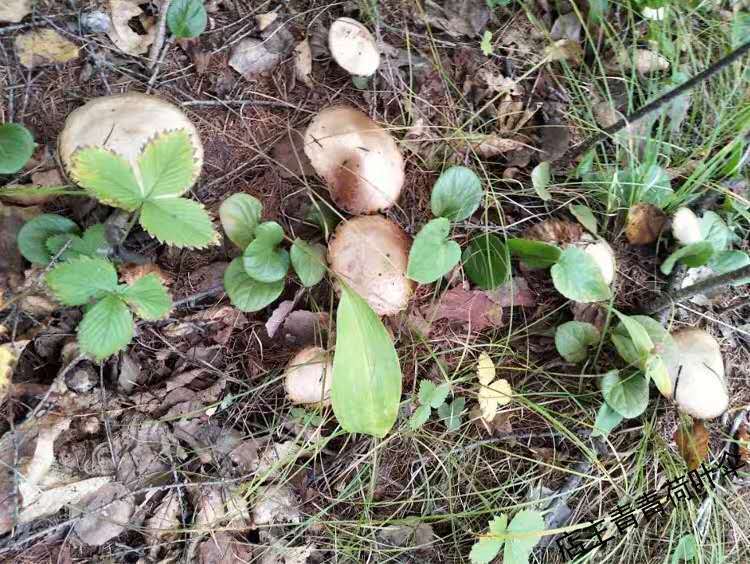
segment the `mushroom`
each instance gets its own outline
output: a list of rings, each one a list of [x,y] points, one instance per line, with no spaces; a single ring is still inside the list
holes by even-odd
[[[325,179],[334,202],[341,208],[355,215],[375,212],[391,207],[398,199],[404,180],[404,161],[393,137],[363,113],[353,108],[344,106],[335,106],[324,109],[315,117],[306,130],[304,150],[317,174]]]
[[[71,171],[71,157],[76,150],[83,147],[105,147],[134,163],[147,142],[160,133],[177,130],[187,130],[195,150],[194,157],[200,170],[203,160],[203,150],[197,129],[183,112],[176,106],[157,97],[138,93],[100,97],[92,100],[75,110],[68,116],[58,142],[58,148],[61,160],[66,170]]]
[[[601,239],[596,242],[588,244],[582,248],[587,254],[593,258],[600,270],[607,285],[611,285],[614,279],[616,271],[616,264],[614,251],[608,243]]]
[[[727,409],[729,400],[723,361],[719,344],[712,336],[700,329],[686,329],[671,334],[676,346],[664,350],[663,356],[672,384],[672,397],[680,410],[698,419],[712,419],[718,417]]]
[[[359,22],[350,18],[343,17],[334,21],[330,28],[328,39],[330,52],[334,59],[341,67],[352,75],[359,76],[370,76],[376,72],[380,63],[380,55],[374,38],[367,28]]]
[[[693,211],[686,207],[682,207],[675,212],[672,219],[672,232],[675,239],[682,245],[689,245],[703,240],[700,221]]]
[[[285,371],[285,390],[290,401],[295,404],[312,404],[321,402],[325,405],[329,405],[333,368],[329,355],[324,349],[314,346],[309,346],[299,351],[289,362]]]
[[[410,242],[408,237],[400,227],[391,221],[379,215],[357,217],[342,223],[338,226],[329,245],[328,258],[332,271],[364,299],[378,315],[391,315],[405,309],[413,292],[415,283],[406,277],[406,272]]]

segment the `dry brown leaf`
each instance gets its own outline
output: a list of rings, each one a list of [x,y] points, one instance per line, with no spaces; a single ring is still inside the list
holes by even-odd
[[[750,431],[747,424],[743,423],[739,426],[736,436],[736,440],[738,441],[738,454],[741,460],[746,463],[750,463]]]
[[[536,305],[536,300],[534,296],[531,292],[525,279],[521,277],[513,277],[511,281],[505,283],[496,289],[486,291],[487,296],[495,303],[502,307],[532,307]]]
[[[651,204],[640,203],[631,207],[628,213],[625,232],[629,243],[635,245],[646,245],[655,242],[658,238],[665,224],[667,217],[661,209]]]
[[[699,467],[706,458],[709,451],[709,436],[702,420],[695,419],[690,429],[681,424],[675,433],[674,438],[681,456],[686,462],[689,470],[691,471]]]
[[[254,561],[252,547],[246,543],[237,540],[229,533],[224,531],[220,531],[212,534],[198,545],[197,550],[198,564],[234,564]]]
[[[583,50],[581,46],[577,41],[569,39],[559,39],[552,44],[546,47],[544,51],[545,57],[548,62],[561,61],[565,60],[575,64],[580,64],[583,59]]]
[[[264,31],[268,27],[278,18],[278,13],[274,11],[256,15],[255,18],[257,24],[260,31]]]
[[[151,517],[146,522],[146,527],[144,532],[150,547],[150,555],[152,560],[156,560],[164,543],[170,542],[178,536],[181,526],[180,517],[181,509],[179,496],[175,490],[169,490],[158,506]]]
[[[27,15],[31,13],[32,5],[32,0],[4,0],[0,5],[0,22],[18,23]]]
[[[247,38],[236,44],[232,51],[229,60],[229,65],[235,70],[248,79],[253,79],[262,74],[267,73],[276,67],[282,61],[282,56],[278,53],[270,51],[267,47],[264,41],[253,38]]]
[[[122,533],[126,528],[134,511],[134,497],[125,486],[116,482],[106,485],[97,491],[91,493],[81,500],[80,505],[72,513],[72,517],[80,516],[73,529],[79,540],[84,544],[92,546],[101,546]]]
[[[307,86],[311,88],[313,85],[311,73],[312,73],[312,56],[310,44],[307,38],[298,43],[294,50],[294,67],[296,79],[301,81]]]
[[[173,282],[173,277],[168,273],[164,271],[161,267],[154,263],[137,264],[131,263],[125,263],[119,269],[119,273],[124,282],[130,285],[143,276],[150,274],[155,274],[162,282],[166,286],[171,286]]]
[[[50,64],[66,63],[77,58],[79,53],[79,47],[62,36],[56,31],[51,29],[40,29],[16,36],[15,41],[15,50],[20,64],[29,69],[39,66]]]
[[[450,321],[463,322],[466,328],[473,332],[479,332],[489,327],[498,327],[502,325],[502,307],[491,300],[485,291],[477,290],[466,290],[458,286],[445,292],[438,303],[429,311],[425,312],[425,317],[431,321],[444,319]]]
[[[424,9],[415,14],[415,18],[418,23],[424,22],[443,30],[450,35],[454,37],[466,36],[473,37],[480,35],[485,29],[490,18],[490,12],[485,0],[459,0],[452,2],[438,2],[431,0],[427,0],[424,5]]]
[[[579,241],[583,234],[583,228],[578,224],[564,220],[554,219],[547,219],[538,224],[534,225],[525,232],[525,238],[536,240],[557,245],[574,243]]]
[[[483,135],[472,138],[473,149],[481,158],[490,158],[520,149],[524,146],[521,142],[511,139],[502,137],[498,135],[490,134],[492,135]]]
[[[140,35],[131,29],[129,23],[132,18],[143,18],[144,13],[139,5],[141,0],[109,0],[110,14],[112,25],[107,32],[108,36],[118,49],[129,55],[140,55],[146,53],[154,40],[156,31],[155,26],[143,25],[146,30],[146,35]]]
[[[315,174],[315,171],[307,156],[304,151],[304,131],[297,129],[290,129],[286,133],[273,147],[271,151],[271,156],[277,166],[275,168],[283,178],[292,178],[300,176],[310,176]]]

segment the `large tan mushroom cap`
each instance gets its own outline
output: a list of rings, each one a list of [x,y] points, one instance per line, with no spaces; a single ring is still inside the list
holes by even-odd
[[[285,371],[285,390],[291,402],[295,404],[311,404],[320,403],[322,399],[324,405],[329,405],[333,370],[332,364],[328,353],[320,347],[310,346],[299,351],[289,362]]]
[[[711,419],[719,416],[727,409],[729,400],[722,357],[719,344],[712,336],[700,329],[687,329],[671,334],[677,347],[665,350],[663,356],[672,382],[673,398],[680,410],[698,419]]]
[[[177,130],[187,130],[195,148],[195,155],[199,171],[203,161],[203,148],[196,128],[184,113],[176,106],[157,97],[138,93],[128,93],[93,99],[70,114],[66,120],[64,128],[58,141],[58,150],[65,169],[69,171],[71,167],[71,156],[80,147],[105,147],[128,159],[131,163],[135,161],[146,143],[160,133]]]
[[[682,207],[677,210],[673,216],[672,221],[672,232],[675,239],[682,245],[688,245],[699,242],[703,239],[701,231],[701,226],[700,221],[693,211],[686,207]]]
[[[367,301],[371,308],[379,315],[392,315],[406,308],[414,288],[414,282],[405,277],[406,272],[410,242],[408,237],[399,226],[384,217],[375,215],[358,217],[342,223],[337,228],[333,238],[329,244],[328,259],[334,273],[341,277],[351,288]]]
[[[313,119],[306,131],[304,150],[317,173],[324,178],[333,199],[338,206],[353,214],[373,213],[390,207],[398,200],[404,180],[404,161],[393,137],[363,113],[350,107],[337,106],[324,109]]]
[[[342,17],[334,21],[330,28],[328,40],[331,53],[335,61],[344,69],[352,75],[359,76],[369,76],[375,73],[380,63],[380,55],[374,38],[366,27],[354,19]]]

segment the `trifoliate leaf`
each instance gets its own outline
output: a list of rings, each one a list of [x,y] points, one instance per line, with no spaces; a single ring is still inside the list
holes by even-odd
[[[469,557],[472,564],[488,564],[494,560],[500,551],[506,539],[500,537],[506,533],[508,519],[506,514],[502,514],[500,517],[496,517],[489,522],[489,531],[487,535],[481,537],[472,547]]]
[[[490,423],[495,419],[498,407],[506,405],[512,400],[512,389],[509,383],[504,379],[497,379],[486,385],[481,384],[478,393],[478,400],[482,416],[485,422]]]
[[[416,408],[412,414],[409,419],[409,425],[410,429],[415,430],[421,428],[428,420],[431,414],[431,410],[430,406],[426,404],[422,404]]]
[[[87,311],[78,327],[78,339],[81,351],[100,361],[125,348],[132,339],[134,332],[134,326],[132,314],[125,303],[117,295],[107,295]]]
[[[409,253],[407,276],[411,279],[423,284],[432,283],[448,273],[461,260],[461,249],[457,243],[449,239],[450,231],[450,221],[443,216],[429,221],[419,232],[414,240]]]
[[[529,556],[535,545],[540,541],[541,537],[541,533],[545,530],[545,523],[541,513],[537,511],[523,510],[515,515],[506,530],[506,540],[504,550],[504,564],[527,564]],[[527,534],[537,531],[540,535],[538,536]]]
[[[418,397],[421,404],[426,405],[432,408],[437,408],[444,403],[450,391],[450,386],[447,382],[436,386],[432,381],[426,379],[422,379],[419,386]]]
[[[203,4],[203,0],[173,0],[168,9],[167,14],[167,24],[172,34],[178,39],[198,37],[206,28],[208,19],[206,10]]]
[[[651,354],[645,363],[644,370],[646,378],[652,380],[661,394],[666,397],[672,397],[672,384],[667,367],[661,355],[657,354]]]
[[[467,219],[479,208],[483,195],[481,179],[470,169],[462,166],[453,166],[444,171],[437,180],[431,194],[431,209],[434,217],[443,217],[453,221],[461,221]]]
[[[517,257],[529,268],[547,268],[555,264],[561,255],[562,251],[556,246],[539,241],[527,239],[507,239],[507,245],[511,255]]]
[[[140,215],[140,224],[147,232],[161,242],[179,247],[196,248],[204,248],[218,241],[218,234],[214,229],[211,219],[205,210],[202,204],[185,198],[168,198],[166,199],[150,200],[144,203]]]
[[[270,283],[264,283],[253,279],[246,273],[241,258],[236,258],[229,265],[224,274],[224,286],[233,305],[242,311],[247,312],[259,311],[277,299],[284,290],[284,279]]]
[[[102,224],[95,224],[87,229],[81,237],[72,234],[58,235],[53,236],[47,239],[46,246],[48,250],[53,256],[56,255],[67,245],[67,247],[60,256],[60,260],[70,260],[82,256],[105,258],[112,252],[112,246],[109,242],[106,235],[106,227]]]
[[[46,282],[58,300],[65,305],[72,306],[84,305],[94,298],[98,298],[109,292],[115,291],[117,287],[117,273],[112,263],[103,259],[82,256],[76,259],[59,264],[46,275]]]
[[[258,226],[255,233],[255,239],[248,245],[243,255],[243,262],[245,270],[249,276],[261,282],[276,282],[283,279],[288,270],[290,261],[289,254],[286,250],[277,248],[278,244],[283,241],[284,235],[283,229],[277,222],[269,221]]]
[[[18,232],[17,241],[18,247],[22,255],[33,264],[47,265],[55,253],[51,253],[47,246],[47,240],[56,235],[65,234],[76,235],[80,232],[78,226],[68,218],[53,214],[43,214],[33,218],[24,224]]]
[[[199,171],[195,155],[195,151],[188,132],[184,130],[177,130],[158,135],[147,143],[137,162],[144,195],[148,200],[179,196],[186,192],[197,178]]]
[[[660,268],[661,272],[666,275],[670,274],[677,262],[681,262],[690,268],[701,266],[709,262],[714,253],[714,248],[711,242],[707,241],[700,241],[680,248],[670,255],[662,264]]]
[[[648,405],[649,393],[649,384],[642,374],[635,372],[622,378],[617,370],[613,370],[603,376],[601,382],[603,396],[610,407],[626,418],[635,418],[642,414]]]
[[[479,356],[477,364],[477,374],[480,384],[487,385],[495,379],[496,371],[494,363],[488,354],[483,352]]]
[[[294,242],[289,253],[290,259],[292,266],[305,287],[312,287],[319,283],[323,278],[327,270],[326,263],[326,248],[320,244],[316,244],[312,245],[301,239],[297,238]]]
[[[13,174],[21,170],[31,157],[34,151],[35,143],[32,134],[23,126],[16,123],[5,123],[0,126],[0,174]]]
[[[548,161],[543,161],[534,168],[531,173],[531,178],[533,186],[538,196],[544,201],[548,201],[552,197],[548,189],[549,184],[551,179],[550,164]]]
[[[569,209],[572,215],[592,234],[597,235],[598,227],[597,221],[592,211],[588,206],[582,205],[570,205]]]
[[[551,273],[554,285],[558,292],[567,298],[582,303],[587,303],[608,300],[611,296],[610,290],[604,279],[601,270],[593,258],[583,250],[574,247],[570,247],[562,252],[556,264],[552,266]]]
[[[164,318],[169,312],[172,306],[172,300],[167,290],[159,277],[156,274],[152,273],[141,277],[136,280],[122,292],[122,296],[140,318],[147,320],[155,320]]]
[[[606,437],[624,418],[622,415],[613,409],[604,401],[598,412],[591,435],[591,437]]]
[[[461,397],[457,397],[451,404],[445,403],[439,406],[438,411],[439,416],[444,422],[448,431],[453,432],[457,431],[461,425],[461,416],[465,408],[465,398]]]
[[[510,259],[507,247],[501,239],[492,234],[483,234],[474,238],[465,250],[462,257],[465,272],[469,279],[481,289],[490,290],[495,289],[507,281],[510,275]]]
[[[77,150],[71,157],[71,178],[96,199],[105,204],[131,211],[136,210],[143,201],[145,194],[137,180],[133,170],[127,160],[108,149],[88,147]]]
[[[255,231],[260,221],[262,210],[262,203],[255,197],[242,193],[237,193],[224,200],[219,209],[219,215],[223,229],[230,240],[241,249],[245,249],[253,239]]]
[[[569,321],[558,326],[555,333],[555,343],[557,351],[567,362],[576,363],[582,362],[586,359],[588,352],[588,348],[598,343],[600,338],[600,332],[595,326],[589,323],[576,321]]]

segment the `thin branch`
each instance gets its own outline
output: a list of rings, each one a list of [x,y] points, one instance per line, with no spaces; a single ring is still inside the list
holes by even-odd
[[[149,54],[149,68],[155,68],[159,61],[159,55],[165,40],[167,23],[166,19],[171,0],[162,0],[160,8],[156,34],[154,41],[151,46]]]

